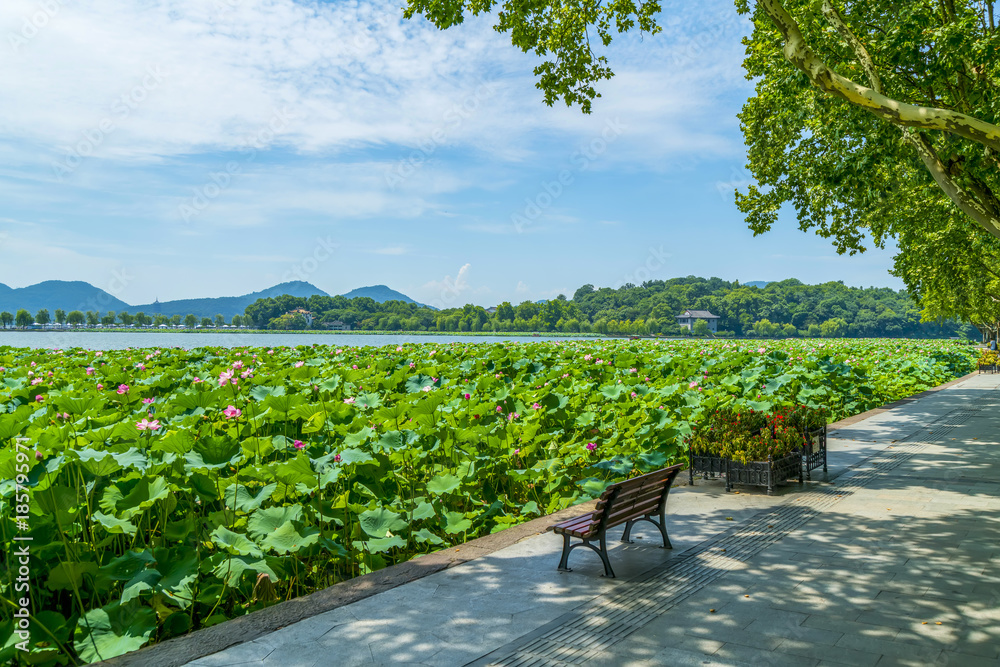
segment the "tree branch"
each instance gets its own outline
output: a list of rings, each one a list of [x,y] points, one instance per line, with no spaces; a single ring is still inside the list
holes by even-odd
[[[764,11],[781,34],[785,42],[783,50],[787,60],[807,75],[812,84],[825,92],[840,98],[898,126],[946,132],[960,136],[1000,151],[1000,127],[956,111],[915,105],[892,99],[872,89],[858,84],[838,74],[826,65],[809,47],[796,21],[784,8],[779,0],[758,0],[758,4]]]
[[[992,234],[1000,239],[1000,218],[996,199],[988,188],[976,187],[981,184],[973,182],[973,189],[979,196],[990,195],[981,201],[961,189],[952,177],[951,170],[943,164],[928,140],[920,134],[904,127],[900,127],[905,141],[916,149],[925,166],[939,186],[959,208]],[[884,87],[873,60],[867,49],[848,26],[831,0],[823,0],[822,10],[828,21],[840,34],[854,53],[869,79],[872,92],[878,95],[884,95]]]
[[[903,136],[905,141],[914,147],[929,172],[941,189],[962,211],[994,236],[1000,238],[1000,219],[993,215],[979,202],[958,186],[951,177],[947,169],[925,136],[911,129],[903,129]]]

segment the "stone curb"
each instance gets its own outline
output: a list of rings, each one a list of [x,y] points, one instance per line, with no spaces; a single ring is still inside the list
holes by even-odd
[[[94,664],[112,667],[174,667],[253,640],[284,627],[328,611],[342,607],[457,565],[486,556],[523,540],[545,532],[552,523],[593,509],[596,501],[588,501],[498,532],[472,540],[460,546],[432,553],[370,573],[307,595],[298,597],[225,622],[221,624],[162,642],[131,653]],[[969,374],[914,395],[839,421],[828,426],[829,431],[848,426],[912,402],[975,377],[978,373]],[[688,482],[678,479],[674,485],[685,486]]]

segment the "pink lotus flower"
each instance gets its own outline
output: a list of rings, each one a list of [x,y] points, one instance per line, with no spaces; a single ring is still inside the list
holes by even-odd
[[[299,368],[303,366],[304,365],[304,361],[296,361],[294,365],[295,368]]]
[[[241,416],[242,412],[241,410],[230,404],[223,412],[224,416],[228,419],[237,418]]]
[[[516,449],[515,449],[513,453],[515,456],[519,455],[520,451],[520,449],[518,448]]]
[[[43,455],[42,452],[36,450],[35,455],[36,460],[41,460],[43,459]]]
[[[698,381],[696,380],[689,383],[689,388],[693,389],[694,388],[698,386]]]
[[[337,349],[336,352],[338,355],[342,353],[344,351],[341,349]]]
[[[398,352],[403,350],[403,347],[401,346],[397,346],[396,351],[398,351]]]
[[[592,355],[588,354],[584,356],[584,360],[586,361],[590,361],[592,359]]]
[[[465,400],[470,400],[471,396],[469,393],[466,393],[463,395]]]
[[[766,348],[762,347],[758,349],[759,354],[760,353],[764,353],[766,352]]]
[[[33,386],[37,385],[43,382],[43,378],[33,378],[30,384]]]
[[[415,368],[415,363],[413,362],[412,361],[409,365],[410,368]]]
[[[95,351],[95,356],[98,357],[104,356],[102,351],[97,351],[96,353]]]
[[[591,442],[586,444],[586,449],[589,451],[594,451],[597,447],[596,443]]]
[[[298,450],[302,450],[306,447],[305,443],[299,440],[294,440],[293,443],[293,447]]]
[[[341,456],[338,452],[338,454],[335,454],[333,458],[333,461],[338,463],[341,462]]]
[[[136,423],[137,430],[141,431],[152,430],[156,430],[160,428],[160,424],[158,420],[147,420],[145,418]]]
[[[233,376],[233,373],[230,371],[224,371],[220,373],[218,382],[219,386],[225,386],[230,380]]]
[[[496,408],[496,412],[501,413],[503,410],[502,406],[499,406],[499,404]]]
[[[44,401],[44,396],[42,395],[36,395],[35,400],[35,401],[40,403]]]
[[[356,365],[352,365],[352,369],[358,369],[358,366]]]
[[[130,387],[126,384],[120,384],[117,389],[117,394],[122,395],[122,394],[126,394],[130,389]]]
[[[432,387],[428,385],[423,387],[422,387],[421,391],[426,392],[430,392],[432,388],[430,388]]]
[[[37,362],[33,361],[29,363],[31,367],[35,367]]]
[[[231,366],[232,368],[237,370],[242,369],[244,365],[243,365],[242,361],[235,361]]]
[[[195,383],[201,383],[204,381],[197,376],[195,376],[192,382]]]
[[[347,404],[354,404],[356,399],[354,397],[344,398],[344,403]]]
[[[532,409],[537,410],[542,408],[541,404],[540,404],[536,402],[532,404]]]
[[[68,420],[71,418],[70,414],[66,412],[64,412],[61,416],[63,419]]]
[[[96,370],[92,367],[88,366],[86,369],[86,375],[88,376],[92,376]]]
[[[96,387],[98,391],[103,390],[103,385],[101,384],[97,384]]]
[[[155,402],[155,398],[151,397],[146,398],[142,399],[142,403],[146,405],[150,405],[154,403]]]
[[[139,363],[138,365],[137,363],[137,368],[140,370],[146,370],[146,368],[143,363]]]

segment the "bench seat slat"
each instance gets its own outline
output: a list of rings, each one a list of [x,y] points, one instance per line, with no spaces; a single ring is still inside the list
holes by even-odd
[[[636,506],[622,509],[616,512],[612,511],[607,520],[606,527],[610,528],[621,524],[630,519],[638,519],[650,514],[656,514],[659,507],[659,499],[655,499]]]
[[[658,499],[662,497],[665,486],[662,482],[654,485],[647,486],[631,494],[620,493],[614,502],[615,506],[612,510],[624,504],[638,504],[652,498]]]

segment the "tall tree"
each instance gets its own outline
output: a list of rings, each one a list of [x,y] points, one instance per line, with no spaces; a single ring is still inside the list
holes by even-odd
[[[3,328],[6,328],[13,324],[15,320],[14,315],[8,311],[2,311],[0,314],[0,324],[2,324]]]
[[[44,325],[48,324],[51,320],[50,314],[48,310],[43,308],[38,311],[35,316],[35,322]]]
[[[190,313],[184,317],[184,325],[188,328],[194,328],[197,323],[197,317],[193,314]]]
[[[744,65],[757,90],[740,114],[754,183],[736,199],[754,233],[770,230],[784,204],[794,204],[800,226],[832,239],[839,252],[862,252],[869,241],[881,246],[889,238],[900,238],[901,258],[912,250],[905,240],[915,223],[913,211],[931,204],[947,212],[932,219],[939,230],[957,212],[975,224],[969,235],[1000,237],[1000,37],[992,0],[943,0],[899,3],[888,0],[736,0],[737,11],[750,15],[753,25]],[[506,0],[461,0],[447,4],[433,0],[408,0],[405,17],[421,14],[442,30],[463,22],[466,15],[493,14],[497,31],[510,34],[513,45],[542,59],[534,70],[547,105],[560,99],[589,113],[598,82],[613,75],[606,56],[596,50],[608,46],[617,34],[635,30],[658,34],[659,0],[541,0],[532,4]],[[911,290],[922,287],[907,280]]]
[[[33,323],[33,319],[30,313],[24,309],[20,309],[16,311],[15,320],[15,325],[23,329],[25,328]]]
[[[55,319],[60,325],[66,323],[67,318],[67,314],[65,310],[61,309],[56,309],[54,313]]]
[[[77,326],[82,325],[85,321],[85,317],[83,312],[79,310],[75,310],[69,312],[67,316],[67,322],[72,325]]]

